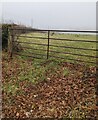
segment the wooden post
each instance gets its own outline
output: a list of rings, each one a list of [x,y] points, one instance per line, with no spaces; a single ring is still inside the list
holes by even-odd
[[[8,54],[9,58],[12,58],[13,47],[14,35],[13,29],[9,29],[9,33],[8,46]]]
[[[50,31],[48,29],[48,41],[47,52],[47,60],[49,57],[49,37]]]

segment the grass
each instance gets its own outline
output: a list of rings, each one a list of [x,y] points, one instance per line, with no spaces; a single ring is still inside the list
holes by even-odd
[[[4,77],[3,85],[3,89],[5,93],[14,95],[18,93],[16,92],[19,91],[19,88],[22,93],[24,91],[20,88],[19,87],[20,83],[28,81],[27,82],[27,84],[37,84],[37,83],[48,79],[52,77],[57,77],[62,76],[66,77],[67,76],[69,72],[67,68],[62,69],[62,66],[60,66],[60,62],[59,61],[55,61],[45,60],[44,61],[40,59],[36,59],[32,60],[31,58],[27,59],[26,57],[17,56],[13,56],[13,59],[9,60],[6,52],[3,51],[2,55],[3,61],[3,76],[4,74],[3,79]]]

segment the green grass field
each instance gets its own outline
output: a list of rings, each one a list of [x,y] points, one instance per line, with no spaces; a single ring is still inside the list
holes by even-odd
[[[91,58],[83,56],[67,54],[66,53],[68,53],[84,55],[96,56],[96,51],[88,50],[83,50],[68,48],[59,47],[60,46],[73,47],[77,48],[96,49],[96,43],[94,42],[81,42],[75,41],[59,40],[55,40],[51,39],[52,38],[64,39],[81,40],[85,41],[87,40],[96,41],[96,36],[94,35],[90,35],[74,34],[67,34],[61,33],[63,34],[57,33],[56,33],[53,35],[52,36],[50,32],[50,44],[49,42],[50,48],[49,46],[50,53],[49,51],[49,59],[53,59],[55,60],[71,62],[77,63],[77,61],[75,61],[78,60],[82,60],[87,61],[87,65],[89,61],[90,62],[95,62],[96,64],[96,60],[95,58]],[[24,51],[22,51],[22,54],[30,55],[32,56],[39,57],[43,59],[47,59],[47,47],[48,41],[47,39],[43,39],[33,38],[20,37],[18,40],[21,42],[26,42],[42,44],[46,44],[46,46],[30,44],[21,43],[22,46],[25,47],[27,47],[32,49],[28,49],[24,48]],[[35,32],[37,33],[34,33],[24,34],[20,36],[35,37],[47,37],[47,33],[41,33]],[[63,58],[63,59],[52,57],[53,56],[59,57]],[[52,45],[59,46],[57,47],[50,46]],[[74,60],[69,60],[67,59],[77,59],[76,60]],[[50,51],[52,51],[55,51],[59,53],[56,53]],[[37,55],[40,54],[44,55],[45,56]],[[62,52],[64,52],[61,53],[58,52]],[[65,53],[66,54],[63,54],[64,53]],[[36,50],[37,49],[39,50]]]

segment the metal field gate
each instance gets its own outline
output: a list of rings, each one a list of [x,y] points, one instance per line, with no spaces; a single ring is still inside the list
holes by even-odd
[[[96,34],[98,31],[84,31],[66,30],[44,30],[38,29],[24,28],[26,29],[20,28],[9,29],[10,34],[9,45],[9,53],[12,58],[13,53],[14,54],[21,55],[21,56],[25,56],[33,58],[42,59],[48,59],[52,58],[55,59],[59,59],[82,62],[84,63],[88,63],[96,65],[96,62],[98,58],[97,53],[98,52],[98,48],[96,47],[98,43],[97,39]],[[15,49],[16,47],[16,51]]]

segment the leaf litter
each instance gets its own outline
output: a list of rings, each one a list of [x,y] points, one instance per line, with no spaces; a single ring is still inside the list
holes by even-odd
[[[44,73],[40,74],[41,70],[41,68],[39,73],[34,73],[34,71],[33,65],[31,60],[24,61],[24,60],[17,58],[15,58],[11,60],[9,60],[3,54],[2,63],[2,82],[3,86],[2,95],[2,113],[4,118],[97,118],[97,114],[98,109],[96,106],[96,96],[95,92],[96,92],[95,88],[96,80],[96,68],[94,67],[87,67],[83,64],[78,64],[68,63],[66,62],[60,63],[58,67],[54,69],[53,65],[49,66],[49,62],[47,65],[47,63],[39,67],[45,68]],[[32,81],[33,78],[31,74],[34,74],[35,79],[39,81],[34,84]],[[30,75],[28,74],[30,68],[33,72],[32,71]],[[45,75],[44,80],[40,80],[43,78],[43,74]],[[25,78],[26,79],[21,79],[23,78],[24,75]],[[21,75],[21,74],[25,74],[22,76]],[[36,69],[35,71],[37,71],[37,67]],[[30,76],[30,81],[29,79]]]

